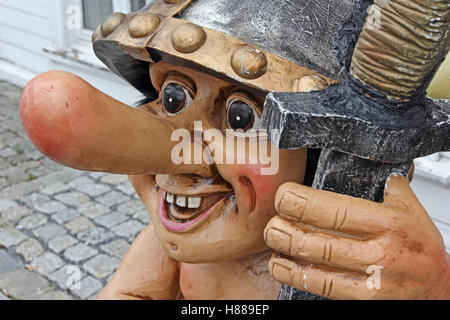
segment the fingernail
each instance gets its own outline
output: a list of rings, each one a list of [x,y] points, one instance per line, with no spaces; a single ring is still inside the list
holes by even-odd
[[[291,192],[285,192],[282,197],[279,204],[279,213],[293,216],[302,219],[307,203],[307,199]]]
[[[272,229],[268,229],[265,236],[267,245],[273,249],[275,251],[289,254],[290,252],[292,237],[291,235],[283,231],[270,228]]]
[[[291,269],[291,268],[277,262],[272,262],[271,274],[274,279],[284,284],[288,284],[288,285],[292,284]]]

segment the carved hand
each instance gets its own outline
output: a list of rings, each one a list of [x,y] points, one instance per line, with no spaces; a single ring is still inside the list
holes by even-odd
[[[411,189],[406,178],[398,176],[390,176],[385,193],[385,201],[381,204],[324,191],[315,190],[295,183],[288,183],[280,187],[276,195],[275,205],[279,215],[271,220],[265,230],[265,238],[268,246],[276,251],[270,262],[270,271],[274,279],[290,286],[332,299],[450,299],[450,258],[446,252],[442,237]]]

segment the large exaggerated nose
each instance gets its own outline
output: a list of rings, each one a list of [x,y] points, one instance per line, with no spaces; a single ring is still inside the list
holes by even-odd
[[[38,149],[52,160],[75,169],[133,175],[138,174],[194,173],[203,176],[210,176],[212,169],[206,165],[175,165],[171,160],[172,149],[178,142],[170,141],[173,129],[169,123],[145,111],[132,108],[104,94],[77,76],[66,72],[52,71],[41,75],[32,80],[23,91],[20,106],[21,117],[27,134]]]

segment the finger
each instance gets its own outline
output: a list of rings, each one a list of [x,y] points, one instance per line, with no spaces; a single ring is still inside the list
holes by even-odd
[[[410,209],[411,212],[414,212],[417,206],[422,207],[414,192],[411,188],[408,178],[398,174],[393,174],[387,179],[384,195],[384,201],[383,203],[385,206],[406,209]]]
[[[312,265],[300,264],[287,259],[282,256],[274,255],[269,262],[269,269],[273,278],[278,281],[303,291],[306,291],[330,299],[372,299],[376,293],[374,290],[370,290],[367,285],[367,275],[350,274],[335,272],[331,270],[321,269]]]
[[[362,199],[346,196],[331,192],[321,190],[317,190],[294,183],[286,183],[280,187],[276,195],[275,204],[278,213],[284,217],[320,228],[322,228],[333,231],[340,231],[355,234],[369,235],[383,232],[388,228],[393,216],[389,209],[381,204]]]
[[[365,272],[368,266],[379,263],[385,255],[383,247],[373,240],[363,241],[344,237],[337,235],[332,235],[321,233],[315,230],[306,230],[301,226],[292,221],[286,220],[279,216],[272,219],[267,226],[265,230],[265,239],[268,246],[274,250],[288,255],[292,257],[300,258],[309,263],[340,269],[359,272]]]

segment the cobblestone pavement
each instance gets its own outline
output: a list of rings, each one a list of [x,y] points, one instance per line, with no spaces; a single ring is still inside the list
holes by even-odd
[[[135,193],[126,176],[82,172],[63,167],[45,158],[32,144],[26,136],[20,120],[19,111],[19,102],[21,89],[0,80],[0,301],[6,297],[13,299],[95,299],[120,263],[121,259],[138,233],[149,223],[149,215]]]

